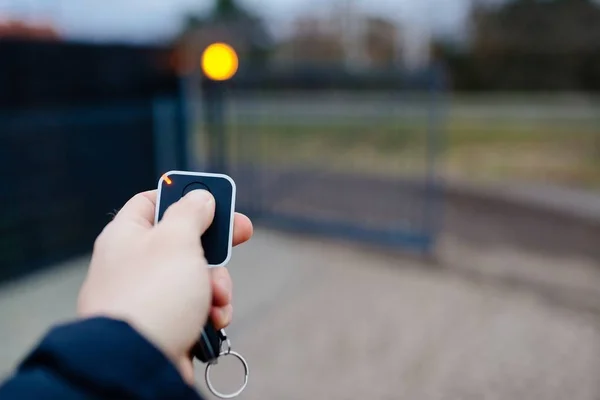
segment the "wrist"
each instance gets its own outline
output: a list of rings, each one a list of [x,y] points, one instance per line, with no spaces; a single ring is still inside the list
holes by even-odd
[[[153,324],[137,316],[133,316],[128,312],[120,310],[104,310],[91,313],[87,312],[80,313],[80,317],[84,320],[99,320],[104,319],[122,323],[127,325],[150,344],[165,357],[176,367],[179,356],[164,338],[165,336],[160,332],[160,328],[157,329]]]
[[[170,398],[197,399],[198,395],[190,386],[185,383],[175,365],[155,346],[126,321],[107,317],[91,317],[86,319],[56,327],[49,332],[37,348],[23,363],[21,369],[28,370],[34,368],[45,369],[67,381],[89,388],[94,392],[100,392],[112,398],[130,398],[149,399]]]
[[[194,386],[195,381],[193,369],[188,368],[188,363],[192,367],[191,360],[186,351],[176,351],[173,346],[164,339],[167,336],[159,334],[160,328],[158,329],[135,319],[131,320],[123,319],[122,321],[126,323],[166,358],[177,371],[185,383],[191,387]]]

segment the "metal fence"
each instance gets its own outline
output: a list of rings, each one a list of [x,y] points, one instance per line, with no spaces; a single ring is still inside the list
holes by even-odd
[[[154,187],[159,173],[163,168],[182,167],[182,151],[174,152],[173,147],[183,148],[178,141],[184,128],[178,76],[170,65],[170,52],[168,48],[5,39],[0,42],[0,177],[0,281],[21,275],[63,259],[91,250],[95,237],[110,219],[110,213],[121,206],[133,193]],[[164,95],[171,100],[154,100]],[[161,153],[162,146],[172,153]]]
[[[92,105],[117,101],[132,101],[151,98],[162,95],[171,96],[178,90],[178,81],[169,63],[170,50],[165,47],[116,45],[24,40],[3,38],[0,43],[0,110],[14,110],[30,108],[65,106],[84,104]]]
[[[164,168],[183,167],[173,144],[182,133],[180,108],[177,99],[167,99],[52,109],[32,109],[0,113],[0,178],[2,185],[0,192],[0,281],[19,276],[63,259],[91,251],[94,240],[111,218],[111,213],[118,209],[135,193],[153,188]]]
[[[403,90],[378,91],[259,91],[212,85],[205,90],[203,99],[195,105],[193,129],[189,141],[192,156],[189,168],[229,173],[238,184],[238,209],[251,215],[258,224],[309,233],[348,238],[428,253],[433,249],[440,226],[442,207],[442,183],[437,174],[438,151],[442,143],[442,112],[441,88],[434,79],[426,79]]]

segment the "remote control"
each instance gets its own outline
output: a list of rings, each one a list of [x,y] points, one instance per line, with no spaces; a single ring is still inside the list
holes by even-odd
[[[169,171],[159,179],[155,223],[159,222],[168,208],[192,190],[202,189],[210,192],[215,199],[215,213],[213,222],[199,240],[204,250],[204,254],[209,267],[218,267],[225,266],[231,259],[236,190],[235,182],[227,175],[219,174],[179,171]],[[205,326],[200,339],[192,351],[192,355],[204,363],[214,362],[220,356],[220,350],[223,339],[223,333],[216,330],[210,319]]]

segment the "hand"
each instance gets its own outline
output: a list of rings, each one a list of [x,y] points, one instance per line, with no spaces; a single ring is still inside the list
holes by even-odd
[[[80,292],[78,304],[78,314],[84,318],[103,316],[126,321],[165,353],[177,366],[187,383],[193,384],[194,378],[192,361],[188,353],[198,339],[209,314],[219,330],[231,323],[232,313],[231,299],[232,281],[226,268],[208,268],[199,238],[211,224],[214,216],[215,199],[207,191],[195,190],[167,209],[162,220],[154,227],[154,221],[157,193],[153,191],[138,194],[129,201],[106,227],[96,240],[88,274]],[[250,220],[242,214],[235,214],[233,245],[244,243],[252,237],[253,229]]]

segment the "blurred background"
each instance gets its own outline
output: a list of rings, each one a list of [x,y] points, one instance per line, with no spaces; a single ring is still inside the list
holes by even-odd
[[[600,2],[591,0],[125,0],[0,0],[0,283],[0,375],[6,376],[50,325],[73,318],[77,292],[85,274],[94,239],[119,208],[137,192],[154,188],[162,174],[175,168],[231,174],[238,186],[237,209],[251,216],[256,227],[255,239],[235,250],[229,267],[235,283],[235,320],[229,330],[234,345],[251,363],[250,384],[241,399],[298,399],[599,399],[600,359]],[[239,366],[220,363],[216,379],[223,390],[235,388]],[[205,390],[200,367],[199,388]]]

